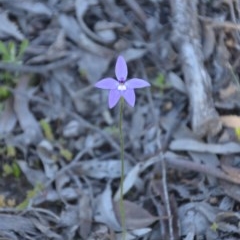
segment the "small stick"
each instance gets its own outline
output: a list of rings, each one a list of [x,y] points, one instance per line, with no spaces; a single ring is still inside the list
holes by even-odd
[[[190,161],[184,160],[178,157],[168,157],[166,156],[165,158],[167,163],[172,167],[177,168],[177,169],[182,168],[185,170],[189,170],[197,172],[200,172],[223,180],[237,184],[240,184],[240,178],[237,178],[226,174],[222,171],[219,169],[214,167],[210,167],[206,165],[192,162]]]
[[[167,179],[166,168],[165,159],[163,155],[163,153],[160,153],[161,162],[162,168],[162,178],[163,188],[164,196],[165,200],[164,200],[166,207],[168,219],[169,234],[169,238],[170,240],[174,240],[173,227],[173,222],[171,210],[170,206],[168,190],[167,183]]]

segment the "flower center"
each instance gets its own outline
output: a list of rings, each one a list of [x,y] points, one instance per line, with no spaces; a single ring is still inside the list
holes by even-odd
[[[118,86],[118,90],[121,91],[125,91],[126,90],[126,86],[122,83],[121,82]]]
[[[126,81],[125,80],[124,78],[120,78],[118,81],[122,84]]]

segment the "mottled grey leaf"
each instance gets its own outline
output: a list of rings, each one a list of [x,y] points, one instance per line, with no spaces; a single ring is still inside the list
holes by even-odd
[[[35,117],[32,113],[29,108],[28,98],[28,94],[27,90],[30,77],[26,75],[23,75],[19,80],[17,85],[16,92],[14,92],[14,109],[21,127],[24,132],[24,139],[23,137],[24,144],[29,145],[29,144],[38,143],[42,138],[42,134],[41,129]]]
[[[47,178],[52,179],[54,178],[58,169],[58,167],[56,163],[51,157],[53,153],[53,147],[51,143],[46,140],[42,140],[37,147],[37,153],[39,157],[40,158],[44,168],[45,173]]]
[[[76,166],[75,166],[73,170],[82,173],[82,175],[88,176],[97,179],[104,179],[102,178],[112,179],[119,178],[121,175],[120,168],[121,170],[121,164],[120,160],[113,160],[109,159],[111,160],[102,160],[100,161],[96,160],[92,160],[82,161]],[[131,168],[131,164],[127,161],[125,161],[125,174],[129,172]]]

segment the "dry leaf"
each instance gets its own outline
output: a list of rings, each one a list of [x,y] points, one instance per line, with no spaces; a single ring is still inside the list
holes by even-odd
[[[129,133],[129,137],[133,144],[134,148],[139,149],[140,149],[141,143],[141,141],[139,141],[141,136],[144,131],[145,119],[143,111],[144,110],[140,107],[136,107],[135,112],[135,113],[132,118],[131,127]]]
[[[112,179],[119,178],[121,175],[120,171],[121,167],[121,163],[120,160],[107,160],[103,161],[93,160],[89,160],[87,161],[83,161],[79,163],[78,164],[73,170],[78,171],[76,172],[81,172],[83,175],[98,179],[104,179],[102,178]],[[129,172],[132,167],[128,161],[125,161],[125,174]]]
[[[194,240],[195,235],[193,230],[191,233],[190,231],[184,239],[185,240]]]
[[[112,50],[109,49],[98,44],[97,44],[86,36],[83,32],[81,28],[74,17],[63,14],[62,13],[59,17],[59,21],[61,25],[67,36],[71,39],[83,49],[87,51],[92,53],[93,55],[97,55],[102,57],[105,58],[110,58],[114,55]],[[92,64],[93,62],[90,64],[94,65],[98,65],[96,64]]]
[[[79,214],[80,222],[79,220],[80,231],[80,235],[83,239],[87,239],[87,238],[91,231],[92,221],[92,217],[93,213],[92,212],[91,201],[90,197],[86,194],[83,194],[80,199],[79,202]]]
[[[221,116],[220,119],[223,124],[224,125],[231,128],[239,128],[240,126],[240,117],[236,115],[224,115],[226,116]]]
[[[170,149],[172,150],[183,151],[187,151],[206,152],[218,154],[224,154],[239,153],[240,151],[240,144],[238,144],[234,142],[230,142],[223,144],[219,144],[205,143],[190,139],[180,139],[176,140],[173,140],[170,145]]]
[[[87,76],[87,78],[92,85],[94,83],[101,78],[104,72],[106,72],[108,68],[111,61],[112,57],[102,57],[95,54],[90,53],[85,51],[82,51],[81,58],[77,63],[80,71],[81,72]],[[93,62],[97,62],[97,64],[92,64]]]
[[[120,231],[121,229],[121,227],[116,217],[113,205],[112,196],[111,197],[112,193],[110,186],[110,184],[108,184],[106,188],[102,194],[97,198],[95,204],[96,204],[96,208],[94,213],[94,217],[95,221],[99,222],[104,223],[111,229],[116,231]]]
[[[203,26],[203,36],[204,34],[203,43],[203,53],[204,59],[208,59],[211,55],[213,53],[216,41],[215,36],[215,34],[212,25],[204,23]]]
[[[166,77],[166,82],[170,84],[171,86],[180,92],[184,94],[187,94],[187,90],[185,85],[183,81],[178,75],[173,72],[170,72]]]
[[[116,35],[112,29],[108,29],[108,23],[110,22],[102,21],[97,21],[94,27],[94,29],[97,33],[97,34],[91,30],[85,22],[84,19],[85,21],[84,17],[90,6],[98,4],[97,3],[97,1],[93,0],[94,1],[84,0],[77,0],[76,2],[75,0],[76,15],[79,23],[83,31],[87,35],[93,40],[100,43],[105,44],[111,43],[112,42],[116,39]],[[99,25],[104,26],[104,29],[102,29],[98,31],[97,29]]]
[[[42,140],[37,147],[37,153],[43,165],[46,176],[47,177],[50,179],[53,179],[55,176],[58,170],[58,167],[56,163],[51,157],[53,153],[53,147],[51,143],[46,140]]]
[[[35,233],[36,235],[37,231],[33,223],[29,218],[21,216],[15,215],[4,214],[0,214],[0,222],[1,222],[0,226],[0,230],[1,234],[3,231],[14,231],[18,233],[19,234],[23,234],[27,232],[32,234]]]
[[[158,217],[151,215],[150,213],[140,206],[132,202],[125,200],[124,203],[125,215],[125,219],[126,229],[133,229],[131,230],[145,228],[153,223],[158,220]],[[120,202],[115,202],[114,200],[113,204],[114,210],[117,218],[120,223],[121,221],[121,215]]]
[[[21,41],[25,38],[23,34],[19,31],[17,25],[8,19],[8,16],[6,12],[2,12],[0,15],[0,23],[1,21],[0,28],[0,36],[1,40],[3,38],[13,37],[16,38],[16,39]]]
[[[234,201],[240,202],[240,192],[239,185],[237,184],[230,183],[226,181],[219,181],[221,189],[223,189],[225,195],[229,196],[230,198],[236,200]]]
[[[44,173],[40,170],[36,170],[32,168],[31,168],[27,165],[26,161],[18,160],[17,163],[19,166],[21,170],[21,172],[23,172],[29,183],[35,186],[40,183],[43,184],[45,184],[48,180]]]
[[[31,1],[22,0],[20,1],[13,1],[12,4],[10,0],[9,3],[9,4],[13,6],[15,8],[21,9],[28,12],[33,14],[36,15],[44,15],[49,17],[52,16],[52,12],[50,8],[49,8],[43,3],[39,2],[35,2]]]
[[[152,158],[147,161],[143,163],[139,163],[132,168],[131,171],[129,171],[125,179],[124,178],[123,189],[123,195],[127,193],[135,184],[139,178],[139,174],[145,170],[147,168],[151,166],[157,162],[158,162],[160,158]],[[118,201],[120,198],[120,191],[121,193],[120,186],[114,196],[114,201]]]
[[[182,235],[186,235],[190,232],[192,232],[197,235],[200,234],[205,234],[207,229],[209,228],[209,226],[210,222],[214,222],[214,221],[216,214],[216,208],[213,207],[207,203],[201,202],[197,203],[188,203],[183,205],[178,209],[178,213],[180,221],[181,227],[181,231]]]
[[[57,34],[55,41],[49,46],[47,50],[40,54],[34,57],[33,57],[27,61],[26,62],[26,63],[31,65],[34,64],[44,63],[48,62],[52,62],[63,58],[72,55],[66,50],[65,49],[66,41],[65,34],[63,30],[60,30]]]
[[[222,212],[218,213],[216,217],[216,221],[215,221],[217,225],[219,230],[229,233],[240,233],[239,226],[238,226],[240,218],[240,214],[237,212],[233,212],[227,211],[229,212]]]
[[[24,132],[22,140],[24,141],[24,144],[28,145],[30,144],[37,143],[41,140],[43,136],[42,135],[41,129],[35,117],[30,110],[28,104],[29,99],[28,98],[28,94],[27,90],[30,77],[26,75],[23,75],[19,80],[16,88],[16,92],[14,92],[14,109],[21,127]]]
[[[108,44],[113,43],[116,39],[116,35],[114,31],[108,27],[108,25],[110,26],[113,24],[110,22],[108,22],[104,20],[105,21],[99,21],[95,24],[94,29],[96,32],[98,36],[99,36],[103,43]]]
[[[79,220],[78,217],[78,206],[74,205],[73,206],[69,205],[64,208],[64,209],[61,213],[60,219],[59,221],[59,225],[62,227],[70,227],[72,225],[77,224],[75,223]]]
[[[66,123],[66,127],[65,125],[63,131],[63,136],[66,138],[78,137],[80,132],[80,124],[79,122],[75,120],[71,120],[67,125]]]
[[[33,200],[33,205],[38,205],[47,202],[54,202],[52,203],[59,201],[63,199],[66,201],[76,201],[79,197],[78,189],[74,189],[73,187],[66,187],[61,190],[61,196],[59,196],[59,192],[55,191],[56,190],[49,189],[43,192],[43,194],[38,194]]]
[[[4,109],[2,113],[1,112],[0,123],[0,134],[7,134],[11,132],[14,128],[17,122],[16,114],[15,113],[13,107],[13,98],[11,97],[5,101]]]
[[[238,178],[239,180],[240,176],[240,169],[237,167],[233,167],[228,165],[222,164],[221,165],[222,170],[230,176],[236,179]]]
[[[134,240],[139,239],[136,237],[142,237],[148,233],[153,229],[150,228],[144,228],[140,229],[130,230],[126,233],[125,240]],[[117,235],[116,233],[116,240],[122,240],[123,238],[122,233],[118,233]]]
[[[129,172],[124,180],[123,187],[123,195],[125,194],[132,188],[139,177],[140,169],[140,164],[138,164],[130,171]],[[114,201],[118,201],[120,198],[120,186],[114,197]]]
[[[56,189],[59,195],[59,198],[62,198],[64,200],[61,194],[61,193],[68,183],[69,185],[70,180],[71,180],[70,176],[64,173],[60,174],[58,174],[55,180],[55,183]]]
[[[220,98],[223,100],[228,98],[232,96],[237,93],[238,89],[238,87],[234,84],[231,82],[226,88],[222,88],[220,91]]]
[[[121,53],[123,57],[124,57],[127,62],[139,59],[141,58],[146,54],[147,50],[143,48],[130,48],[126,50]]]

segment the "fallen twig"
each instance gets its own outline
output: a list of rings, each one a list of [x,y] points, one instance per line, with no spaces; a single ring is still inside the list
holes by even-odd
[[[76,62],[80,57],[80,53],[74,53],[72,54],[71,54],[67,57],[61,60],[56,61],[48,64],[42,65],[31,66],[29,65],[23,65],[8,63],[0,62],[0,69],[12,72],[31,73],[33,73],[46,74],[47,72],[55,70],[71,64]]]
[[[167,156],[167,154],[166,153],[165,157],[167,164],[171,167],[175,167],[173,168],[180,169],[189,170],[197,172],[202,173],[230,182],[237,184],[240,184],[240,178],[239,178],[225,174],[221,169],[213,167],[210,167],[206,165],[193,162],[187,160],[183,160],[183,159],[179,157],[175,157]]]
[[[229,21],[225,21],[221,22],[205,16],[198,16],[199,19],[204,22],[211,24],[212,27],[215,28],[224,28],[234,30],[240,30],[240,24],[231,22]]]
[[[173,220],[171,210],[169,198],[167,183],[166,162],[165,164],[165,160],[166,161],[162,153],[160,153],[161,162],[162,170],[162,181],[163,187],[164,199],[165,197],[164,201],[167,213],[168,219],[169,238],[170,240],[174,240],[173,225]]]

